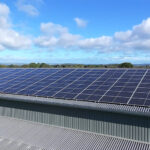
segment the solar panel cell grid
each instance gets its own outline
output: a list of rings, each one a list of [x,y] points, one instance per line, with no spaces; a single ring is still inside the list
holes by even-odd
[[[116,97],[108,96],[103,96],[100,100],[100,102],[103,102],[112,103],[115,98]]]
[[[98,102],[99,100],[102,96],[98,95],[94,94],[96,95],[91,95],[88,97],[88,101],[93,101]]]
[[[125,92],[121,91],[118,95],[118,96],[125,97],[131,97],[132,93],[133,92]]]
[[[140,105],[144,105],[146,100],[144,99],[132,98],[129,103],[129,104]]]
[[[150,106],[150,100],[146,100],[144,105],[146,106]]]
[[[74,99],[79,100],[88,100],[89,95],[87,94],[80,94]]]
[[[93,94],[94,95],[101,95],[101,96],[105,93],[107,92],[103,90],[98,90],[98,89],[94,91]]]
[[[107,91],[105,95],[108,96],[118,96],[119,94],[119,92],[113,91],[108,91],[108,93]]]
[[[93,92],[93,90],[87,90],[89,89],[85,90],[82,92],[85,94],[92,94]]]
[[[85,101],[100,102],[122,104],[131,105],[150,106],[150,70],[142,69],[82,69],[0,69],[0,92],[5,93],[36,96],[49,97],[66,99],[70,99],[80,101]]]
[[[137,88],[137,92],[144,92],[149,93],[150,92],[150,88],[144,88],[142,87],[140,88],[141,87]]]
[[[129,99],[125,97],[116,97],[113,102],[115,103],[126,104],[127,103]]]

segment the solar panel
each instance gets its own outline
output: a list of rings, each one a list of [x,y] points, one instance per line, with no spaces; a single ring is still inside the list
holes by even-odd
[[[146,69],[12,69],[8,68],[6,69],[0,69],[0,92],[3,93],[8,94],[25,95],[55,98],[58,99],[63,99],[79,101],[86,101],[100,103],[111,103],[127,105],[133,105],[150,107],[150,70]]]

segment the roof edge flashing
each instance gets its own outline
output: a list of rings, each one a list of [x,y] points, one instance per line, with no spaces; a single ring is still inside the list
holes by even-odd
[[[15,101],[31,103],[42,104],[48,105],[52,105],[66,107],[77,108],[84,109],[88,109],[92,110],[101,111],[117,113],[132,115],[136,115],[141,116],[150,117],[150,108],[134,106],[118,105],[115,104],[99,103],[85,102],[81,101],[65,100],[61,99],[47,98],[40,97],[26,96],[19,95],[5,94],[0,94],[0,99],[11,101]]]

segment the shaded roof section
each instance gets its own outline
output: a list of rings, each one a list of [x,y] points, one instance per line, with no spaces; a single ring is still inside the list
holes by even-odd
[[[10,69],[0,69],[0,93],[9,94],[30,96],[39,97],[43,97],[59,99],[79,101],[84,101],[93,103],[110,103],[122,105],[128,105],[137,106],[150,107],[150,70],[146,69],[70,69],[14,69]]]
[[[50,150],[77,150],[75,149],[90,150],[92,149],[97,150],[142,150],[149,150],[150,144],[119,138],[97,134],[75,130],[64,128],[46,125],[33,122],[16,119],[4,117],[0,117],[0,145],[6,150],[10,150],[10,145],[11,147],[12,145],[11,150],[16,150],[20,148],[24,150],[30,149],[37,150],[41,149]]]

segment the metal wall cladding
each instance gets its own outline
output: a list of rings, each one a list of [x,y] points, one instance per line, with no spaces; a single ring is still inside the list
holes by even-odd
[[[54,106],[38,104],[25,103],[21,102],[12,102],[4,100],[0,100],[0,115],[2,116],[6,116],[28,120],[48,124],[65,127],[82,130],[99,133],[109,135],[131,139],[141,141],[150,142],[150,117],[135,116],[116,113],[112,113],[99,111],[89,110],[71,108]]]

